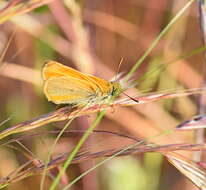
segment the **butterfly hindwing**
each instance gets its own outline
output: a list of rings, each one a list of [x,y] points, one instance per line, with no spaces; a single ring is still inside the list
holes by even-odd
[[[44,87],[44,91],[49,101],[51,101],[57,104],[75,104],[81,100],[85,99],[89,99],[91,97],[95,95],[95,93],[84,81],[76,79],[72,77],[67,77],[61,76],[63,77],[52,77],[45,81]]]

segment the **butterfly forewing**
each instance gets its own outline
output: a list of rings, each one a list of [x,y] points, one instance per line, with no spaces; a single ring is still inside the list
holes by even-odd
[[[54,61],[50,61],[46,63],[43,69],[42,76],[43,74],[43,79],[46,80],[49,78],[53,77],[64,76],[68,76],[81,79],[85,80],[85,76],[84,74],[73,69],[67,66],[66,66]]]
[[[105,80],[98,78],[94,76],[90,76],[89,74],[89,79],[92,83],[96,84],[96,87],[97,85],[100,90],[101,88],[101,92],[104,94],[107,94],[108,93],[112,90],[112,86],[111,83]]]

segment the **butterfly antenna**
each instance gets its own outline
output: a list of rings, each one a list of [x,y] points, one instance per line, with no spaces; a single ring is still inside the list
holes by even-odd
[[[115,78],[115,81],[117,81],[117,77],[120,70],[121,66],[123,62],[123,57],[121,57],[117,70]]]
[[[135,102],[139,103],[139,100],[130,96],[127,94],[123,92],[122,93]]]

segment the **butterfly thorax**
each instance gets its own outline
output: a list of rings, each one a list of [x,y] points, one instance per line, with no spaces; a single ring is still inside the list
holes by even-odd
[[[120,93],[121,89],[121,85],[117,82],[107,82],[108,87],[102,90],[99,88],[97,89],[96,98],[92,100],[95,102],[98,102],[98,104],[106,104],[111,103],[109,102],[113,100],[111,99],[114,98]]]

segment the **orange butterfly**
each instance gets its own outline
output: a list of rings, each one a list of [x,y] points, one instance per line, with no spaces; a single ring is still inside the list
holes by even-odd
[[[43,68],[42,74],[44,81],[44,92],[48,100],[56,104],[69,104],[73,106],[81,106],[81,107],[93,104],[102,104],[109,103],[112,97],[118,95],[122,88],[118,82],[110,82],[91,75],[85,74],[78,71],[62,64],[54,61],[48,61]]]

